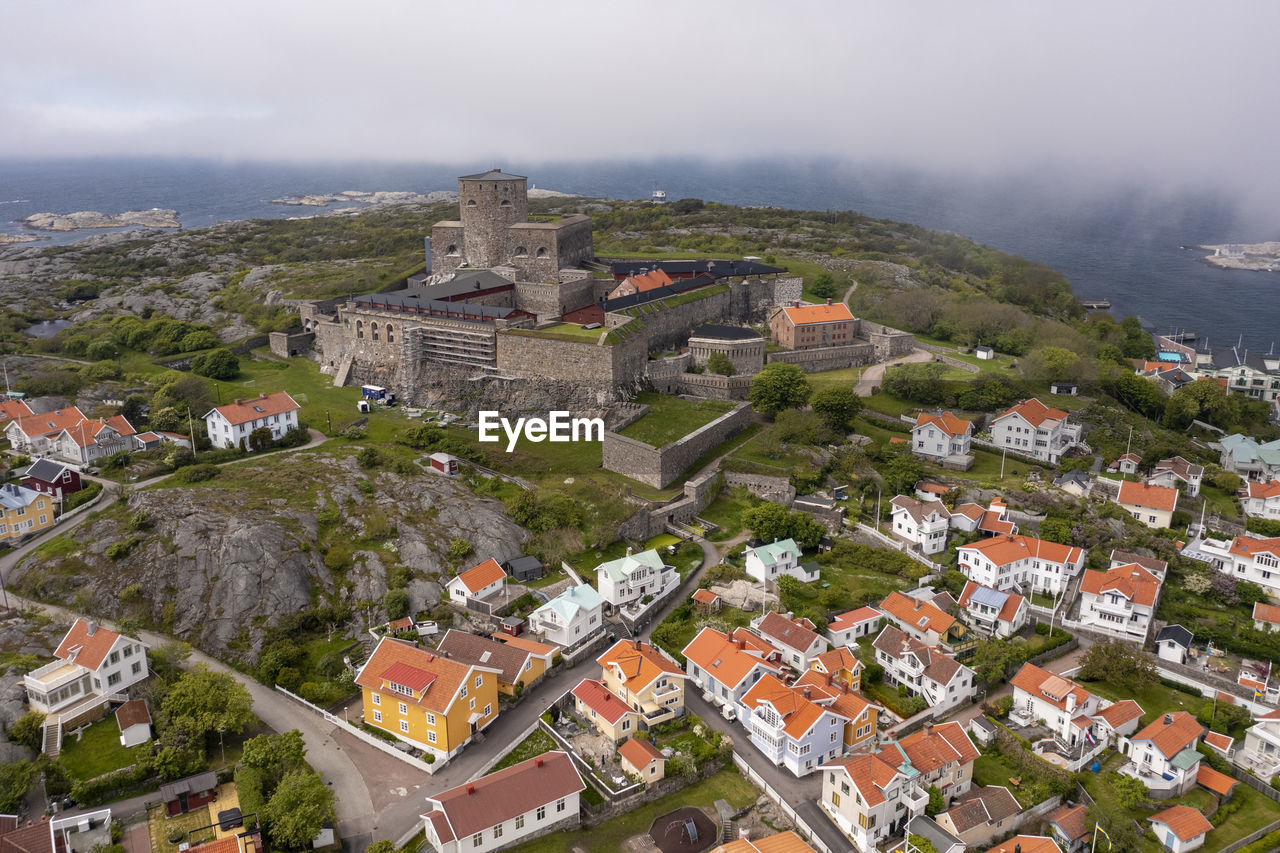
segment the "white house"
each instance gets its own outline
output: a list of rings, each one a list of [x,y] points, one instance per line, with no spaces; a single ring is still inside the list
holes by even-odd
[[[1067,422],[1068,414],[1064,411],[1046,406],[1036,398],[1022,401],[991,421],[991,432],[993,443],[1055,466],[1064,453],[1079,442],[1082,429],[1080,425]]]
[[[973,429],[971,422],[958,417],[949,412],[923,412],[918,415],[916,424],[912,429],[912,449],[914,453],[944,466],[964,470],[972,466],[973,458],[970,448]]]
[[[891,528],[894,535],[917,546],[921,553],[927,555],[945,551],[951,514],[941,501],[922,502],[902,494],[891,499]]]
[[[827,638],[836,647],[850,646],[862,637],[872,636],[877,633],[883,624],[884,614],[873,607],[865,606],[854,610],[839,614],[827,625]]]
[[[1081,602],[1079,621],[1083,624],[1113,633],[1121,633],[1132,639],[1144,642],[1151,623],[1161,588],[1161,580],[1138,564],[1132,564],[1101,571],[1085,570],[1080,584]]]
[[[1257,539],[1246,536],[1237,536],[1231,541],[1228,552],[1221,560],[1221,570],[1228,573],[1238,581],[1248,581],[1258,584],[1273,595],[1280,593],[1280,537]],[[1215,559],[1215,566],[1220,562]]]
[[[748,575],[757,580],[775,581],[782,575],[789,575],[803,582],[811,582],[819,579],[818,565],[813,563],[801,565],[800,561],[801,550],[793,540],[789,538],[784,540],[745,549],[745,568]]]
[[[1280,439],[1264,443],[1260,443],[1252,437],[1240,434],[1232,434],[1219,439],[1221,467],[1233,472],[1247,480],[1263,482],[1280,478]]]
[[[451,600],[463,603],[470,601],[481,601],[501,591],[505,583],[506,573],[494,559],[490,558],[478,565],[458,574],[446,584]]]
[[[541,633],[546,640],[568,648],[575,645],[600,630],[602,626],[601,616],[604,600],[595,589],[585,583],[567,589],[528,615],[529,630]]]
[[[125,747],[132,747],[151,740],[151,728],[152,722],[146,701],[142,699],[135,699],[124,703],[116,710],[115,715],[118,727],[121,733],[120,738],[121,745]]]
[[[1247,729],[1242,746],[1236,751],[1235,760],[1242,768],[1252,769],[1259,778],[1269,779],[1280,772],[1280,710],[1275,710],[1258,717],[1252,726]]]
[[[132,450],[135,428],[121,415],[99,420],[88,419],[76,406],[63,409],[15,417],[5,424],[5,435],[14,450],[34,456],[49,456],[78,465],[85,465],[122,450]]]
[[[605,600],[617,608],[640,601],[649,596],[657,597],[666,593],[679,584],[679,575],[675,568],[666,564],[656,550],[651,549],[635,554],[629,552],[623,557],[600,564],[597,568],[597,587]]]
[[[1003,590],[1019,588],[1056,597],[1065,590],[1070,581],[1082,570],[1086,555],[1084,549],[1060,544],[1022,535],[1010,535],[989,538],[957,548],[960,569],[968,578],[983,586]]]
[[[957,604],[965,611],[967,620],[978,632],[990,636],[1008,638],[1019,632],[1027,623],[1029,610],[1026,599],[1020,595],[979,585],[973,581],[967,580]]]
[[[92,620],[77,619],[54,652],[55,661],[26,674],[23,681],[32,709],[48,715],[74,716],[80,709],[103,703],[113,697],[122,697],[129,687],[146,679],[149,673],[144,645],[139,641],[99,626]]]
[[[929,646],[941,646],[947,654],[956,654],[976,645],[976,638],[966,626],[933,601],[917,595],[909,595],[899,591],[893,591],[880,603],[879,608],[888,620],[909,636]],[[943,601],[951,608],[955,603],[948,594],[943,593]]]
[[[801,672],[808,669],[813,660],[828,649],[827,641],[813,630],[814,625],[806,619],[796,620],[775,611],[770,611],[751,620],[751,627],[780,653],[783,662]]]
[[[1091,719],[1100,709],[1100,699],[1071,680],[1026,663],[1011,680],[1014,702],[1009,718],[1018,725],[1034,725],[1041,720],[1060,742],[1069,747],[1077,746],[1087,738],[1085,734],[1093,724]]]
[[[773,675],[765,675],[744,694],[741,704],[743,715],[740,721],[748,731],[752,742],[773,764],[784,767],[797,776],[806,776],[820,764],[841,754],[844,749],[844,728],[848,720],[843,716],[810,700],[805,694],[805,688],[790,688]]]
[[[973,671],[937,649],[932,649],[913,639],[894,626],[886,626],[873,642],[876,662],[884,668],[884,679],[891,685],[903,685],[911,695],[923,696],[936,713],[971,699],[974,676]]]
[[[703,627],[682,651],[686,661],[686,671],[690,678],[703,692],[711,694],[717,704],[728,704],[736,709],[749,688],[766,674],[781,675],[782,669],[777,650],[759,637],[743,628],[737,628],[727,635],[710,627]]]
[[[1248,481],[1240,492],[1240,498],[1243,511],[1247,517],[1269,519],[1280,519],[1280,480],[1272,480],[1265,483]]]
[[[1192,463],[1180,456],[1158,461],[1146,480],[1147,484],[1167,487],[1178,488],[1179,482],[1188,497],[1197,497],[1204,473],[1203,466]]]
[[[1178,489],[1124,480],[1120,485],[1115,501],[1123,509],[1146,526],[1155,529],[1168,528],[1172,526],[1172,516],[1176,510],[1179,494]]]
[[[427,797],[427,813],[423,815],[427,842],[439,853],[483,853],[508,847],[552,831],[577,828],[580,822],[579,797],[585,786],[567,752],[553,750],[459,786]]]
[[[1193,640],[1193,633],[1179,624],[1166,625],[1157,635],[1155,643],[1158,658],[1181,664],[1185,663]],[[1255,619],[1257,605],[1255,603]]]
[[[1185,805],[1177,804],[1146,819],[1151,822],[1151,829],[1163,847],[1173,853],[1187,853],[1203,846],[1206,834],[1213,830],[1213,825],[1200,811]]]
[[[923,788],[937,787],[947,803],[971,791],[974,763],[980,754],[961,723],[952,721],[939,723],[925,723],[922,728],[903,737],[895,743],[886,744],[881,750],[882,755],[895,757],[899,766],[909,766],[918,774],[914,780]]]
[[[1154,793],[1167,796],[1182,795],[1195,785],[1202,756],[1196,749],[1196,743],[1206,731],[1189,712],[1179,711],[1174,713],[1164,714],[1122,743],[1122,749],[1130,758],[1118,771],[1139,779]]]
[[[838,758],[818,767],[822,775],[822,790],[820,805],[830,820],[854,843],[855,849],[862,851],[878,850],[883,841],[903,834],[904,827],[914,818],[924,813],[930,797],[915,781],[917,774],[912,768],[905,769],[894,763],[895,757],[869,752],[860,752],[847,757]]]
[[[208,437],[214,446],[220,448],[241,446],[249,450],[248,438],[255,430],[265,428],[269,430],[273,440],[278,440],[289,431],[298,427],[298,412],[301,406],[286,392],[281,391],[248,400],[237,400],[231,404],[214,408],[204,416]]]
[[[1116,460],[1115,469],[1122,473],[1136,474],[1142,461],[1141,456],[1133,453],[1126,453]]]

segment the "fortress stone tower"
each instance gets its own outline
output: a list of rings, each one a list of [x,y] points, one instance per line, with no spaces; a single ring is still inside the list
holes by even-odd
[[[495,170],[459,178],[460,221],[441,221],[433,226],[431,243],[432,271],[438,274],[451,272],[461,267],[484,269],[502,266],[514,267],[522,280],[536,282],[553,281],[561,268],[573,268],[594,256],[590,218],[580,214],[555,218],[550,221],[528,222],[527,178]]]

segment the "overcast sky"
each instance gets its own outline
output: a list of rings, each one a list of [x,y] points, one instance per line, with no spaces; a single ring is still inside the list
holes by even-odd
[[[1275,161],[1280,138],[1280,2],[1033,2],[811,2],[542,0],[538,2],[428,2],[424,0],[220,0],[204,3],[123,0],[44,3],[7,0],[0,35],[0,156],[162,155],[264,160],[390,160],[494,163],[590,159],[831,155],[956,171],[1062,170],[1280,192]]]

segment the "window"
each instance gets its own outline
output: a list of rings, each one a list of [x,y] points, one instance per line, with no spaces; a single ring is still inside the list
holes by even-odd
[[[474,697],[469,700],[469,710],[474,710],[476,706],[476,700]]]
[[[473,847],[481,847],[483,843],[483,833],[476,833],[472,839],[473,843]]]
[[[134,662],[131,668],[131,672],[135,675],[140,674],[142,666],[141,667],[141,662]]]
[[[123,648],[123,656],[127,658],[128,657],[132,656],[134,649],[133,645],[129,645]]]
[[[537,807],[536,816],[536,820],[541,821],[545,819],[546,813],[546,805]]]
[[[400,720],[400,730],[406,734],[409,730],[409,723],[405,720]]]
[[[39,516],[39,521],[42,525],[47,523],[48,519],[47,514],[43,514]]]
[[[493,838],[496,840],[501,838],[503,834],[503,824],[499,824],[493,827]]]
[[[434,726],[436,723],[436,716],[432,713],[428,712],[426,715],[426,720],[428,725]]]
[[[371,703],[376,706],[381,705],[381,698],[379,694],[375,693],[371,695]]]
[[[838,807],[840,804],[840,795],[835,792],[831,792],[831,801],[833,805]]]
[[[398,705],[398,710],[401,715],[407,714],[407,703],[399,702]]]
[[[519,830],[523,828],[525,824],[525,819],[524,815],[520,815],[515,818],[514,826],[515,830]]]
[[[374,710],[373,715],[375,722],[382,722],[382,714],[380,710]]]
[[[625,731],[629,730],[630,726],[630,719],[624,719],[621,726],[621,731]]]
[[[465,684],[464,684],[461,689],[459,696],[459,698],[466,698],[467,694],[467,688]]]
[[[120,658],[120,652],[117,650],[110,653],[110,663],[115,664],[119,662]]]
[[[482,676],[477,675],[474,683],[476,688],[480,688],[482,685]]]
[[[491,714],[491,704],[487,704],[484,708],[484,716],[487,717]]]
[[[563,797],[557,801],[556,808],[556,812],[561,812],[565,811],[566,805],[566,801]]]
[[[109,675],[107,681],[108,686],[113,686],[117,684],[121,681],[122,677],[120,673],[116,672]]]
[[[385,328],[386,338],[387,343],[394,343],[394,335],[393,328],[391,324],[387,324]]]
[[[434,744],[437,742],[437,737],[436,732],[432,731],[428,731],[427,736],[427,742]]]

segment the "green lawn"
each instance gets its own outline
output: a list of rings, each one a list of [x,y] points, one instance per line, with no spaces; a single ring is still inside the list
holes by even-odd
[[[594,827],[571,832],[554,833],[509,849],[514,853],[566,853],[576,847],[598,853],[624,850],[624,842],[630,837],[646,833],[653,822],[658,816],[684,806],[711,807],[716,799],[725,799],[736,809],[751,805],[761,792],[731,766],[693,785],[632,810],[625,814]]]
[[[120,745],[120,731],[113,714],[108,716],[85,729],[79,740],[65,732],[58,760],[72,778],[82,780],[92,779],[105,773],[132,765],[149,750],[147,744],[126,748]]]
[[[1208,503],[1210,511],[1225,518],[1240,520],[1241,514],[1238,502],[1234,494],[1230,494],[1215,486],[1204,482],[1201,487],[1200,493]]]
[[[709,505],[698,516],[709,522],[716,524],[718,528],[709,538],[714,541],[725,541],[738,535],[743,529],[741,514],[747,509],[762,501],[750,493],[743,485],[730,490],[725,490]]]
[[[551,337],[576,339],[592,343],[596,343],[607,330],[601,327],[593,329],[584,329],[582,325],[570,323],[560,323],[540,330],[535,330],[536,333]]]
[[[920,408],[920,404],[915,402],[898,398],[881,391],[867,397],[863,397],[862,401],[865,407],[871,410],[894,417],[898,417],[912,410]],[[904,423],[904,429],[908,426]]]
[[[570,557],[566,560],[584,580],[594,584],[595,578],[595,569],[602,563],[618,559],[626,555],[627,543],[620,539],[603,548],[587,549]]]
[[[978,786],[1000,786],[1008,788],[1024,809],[1033,807],[1036,803],[1034,794],[1026,786],[1015,787],[1008,781],[1012,778],[1018,778],[1022,775],[1011,766],[996,751],[982,753],[975,761],[973,773],[973,785]]]
[[[500,770],[557,748],[556,741],[540,727],[534,730],[529,736],[519,743],[494,766],[490,772]]]
[[[863,691],[869,699],[886,707],[895,714],[905,719],[910,716],[900,703],[905,697],[900,696],[896,687],[883,682],[874,683],[864,680],[862,685]]]
[[[1163,714],[1179,711],[1187,711],[1195,716],[1211,699],[1202,698],[1180,690],[1176,690],[1158,682],[1153,686],[1139,691],[1128,685],[1116,685],[1108,681],[1080,682],[1088,690],[1110,701],[1129,699],[1136,701],[1144,711],[1142,721],[1144,725],[1154,720]]]
[[[650,409],[647,414],[621,431],[620,435],[657,447],[661,447],[682,437],[707,424],[731,410],[735,404],[725,401],[712,400],[692,401],[651,392],[639,394],[635,402],[648,405]]]

